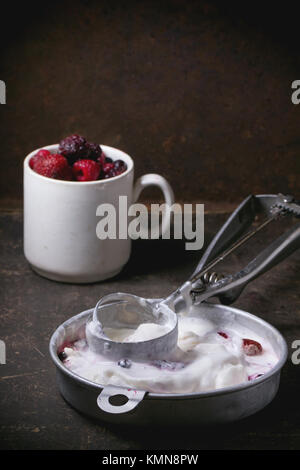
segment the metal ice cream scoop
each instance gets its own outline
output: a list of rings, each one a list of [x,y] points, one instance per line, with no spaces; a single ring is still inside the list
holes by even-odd
[[[92,321],[87,324],[86,329],[86,337],[90,348],[95,352],[115,360],[130,358],[137,360],[149,360],[166,357],[177,346],[178,332],[178,323],[177,316],[169,306],[162,302],[153,303],[153,299],[145,299],[134,295],[123,293],[114,293],[103,297],[99,300],[94,309]],[[162,327],[162,335],[143,341],[132,342],[126,341],[117,341],[113,340],[107,336],[106,331],[111,328],[115,329],[136,330],[139,325],[145,323],[153,323]]]
[[[111,294],[100,299],[94,310],[92,322],[87,323],[86,335],[89,346],[94,352],[99,353],[115,360],[126,358],[132,358],[136,360],[163,359],[168,356],[177,345],[178,334],[177,313],[188,312],[192,304],[197,304],[211,297],[218,297],[222,303],[229,304],[236,300],[246,285],[251,281],[284,259],[300,246],[300,224],[294,226],[267,247],[242,270],[232,275],[222,276],[210,271],[213,267],[232,253],[275,219],[290,214],[300,217],[300,205],[295,202],[293,197],[280,195],[266,195],[250,196],[243,201],[229,218],[207,248],[192,276],[179,288],[165,299],[145,299],[131,294],[117,293]],[[159,336],[149,340],[136,342],[122,342],[114,341],[106,336],[105,328],[124,328],[135,329],[142,323],[154,323],[168,327],[168,331]],[[258,214],[266,216],[263,222],[254,229],[248,230]]]

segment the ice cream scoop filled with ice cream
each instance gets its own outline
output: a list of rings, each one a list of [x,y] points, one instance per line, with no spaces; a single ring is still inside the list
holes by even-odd
[[[92,320],[86,324],[86,337],[89,347],[93,352],[114,360],[120,359],[125,357],[139,361],[144,360],[157,359],[165,356],[169,354],[176,348],[178,337],[178,319],[176,314],[164,303],[152,304],[145,299],[129,294],[119,293],[105,296],[98,302],[94,310]]]

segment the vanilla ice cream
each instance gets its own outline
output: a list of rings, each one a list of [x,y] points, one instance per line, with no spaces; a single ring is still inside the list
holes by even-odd
[[[128,386],[137,389],[160,393],[187,393],[211,391],[225,387],[237,385],[255,379],[269,371],[276,363],[278,359],[270,343],[264,338],[237,323],[229,323],[227,327],[213,323],[209,318],[188,316],[178,316],[178,342],[177,347],[169,356],[148,363],[135,361],[127,358],[119,361],[112,361],[89,350],[86,340],[82,339],[61,347],[62,359],[66,367],[80,376],[93,382],[103,385],[110,384],[120,386]],[[143,323],[136,330],[124,329],[107,329],[104,333],[110,338],[117,341],[143,341],[157,337],[165,333],[163,325]],[[250,341],[251,350],[244,345]]]

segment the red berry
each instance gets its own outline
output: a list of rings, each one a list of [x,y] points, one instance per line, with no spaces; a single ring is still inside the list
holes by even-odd
[[[57,353],[59,354],[64,351],[64,350],[66,347],[69,348],[73,348],[73,344],[69,341],[64,341],[62,345],[58,348]]]
[[[104,166],[103,164],[102,169],[105,174],[107,173],[114,168],[114,164],[112,163],[104,163]]]
[[[223,331],[219,331],[218,334],[226,339],[228,339],[228,335],[224,332]]]
[[[254,373],[256,374],[249,375],[248,377],[248,381],[251,381],[256,379],[264,375],[265,374]]]
[[[118,174],[113,167],[112,169],[110,169],[105,173],[104,174],[104,178],[106,179],[111,178],[117,176],[118,176]]]
[[[41,158],[47,157],[47,156],[51,154],[51,152],[45,149],[41,149],[30,159],[29,164],[30,168],[34,169],[33,168],[35,164],[35,162]]]
[[[45,157],[51,154],[51,152],[49,150],[45,149],[41,149],[37,152],[36,156],[37,155],[41,157]]]
[[[243,340],[243,349],[246,355],[251,356],[253,356],[258,355],[262,353],[263,349],[260,343],[254,340],[245,338]]]
[[[98,179],[100,172],[101,167],[99,163],[98,163],[93,160],[83,159],[84,160],[79,160],[74,163],[73,168],[73,173],[77,181],[93,181]]]
[[[72,170],[68,163],[67,159],[63,156],[59,154],[50,154],[38,159],[34,162],[33,170],[42,175],[50,178],[64,180],[72,180]]]
[[[100,155],[99,157],[98,155],[97,161],[101,166],[102,168],[105,165],[106,161],[106,157],[104,153],[103,154],[103,150]]]
[[[33,168],[35,163],[38,158],[39,158],[37,154],[35,154],[29,161],[29,165],[32,170]]]
[[[126,163],[121,160],[112,161],[109,157],[105,157],[105,161],[106,162],[102,163],[102,167],[101,178],[105,178],[106,179],[114,177],[119,175],[126,171],[127,167]],[[102,155],[101,158],[103,158]]]

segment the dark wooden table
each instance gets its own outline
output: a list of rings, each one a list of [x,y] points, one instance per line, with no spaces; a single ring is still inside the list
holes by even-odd
[[[283,333],[289,347],[289,358],[283,370],[280,390],[274,401],[263,411],[240,422],[209,429],[199,427],[192,429],[145,429],[102,425],[91,421],[70,407],[59,394],[55,379],[55,370],[48,353],[49,338],[56,327],[67,318],[94,305],[101,295],[118,290],[131,292],[147,297],[157,297],[166,295],[187,278],[201,254],[195,252],[186,252],[182,241],[134,241],[131,260],[121,274],[115,279],[92,285],[61,284],[40,277],[32,271],[23,256],[22,239],[22,213],[15,211],[0,213],[1,231],[1,257],[0,278],[1,300],[0,339],[5,341],[7,349],[7,363],[0,366],[0,448],[5,449],[170,449],[300,449],[300,365],[294,365],[291,360],[291,343],[300,337],[299,263],[300,252],[296,253],[283,263],[249,285],[235,305],[262,317],[274,325]],[[272,239],[280,230],[276,227],[271,229],[223,266],[226,273],[236,269]],[[225,213],[206,215],[205,224],[206,244],[225,218]]]

